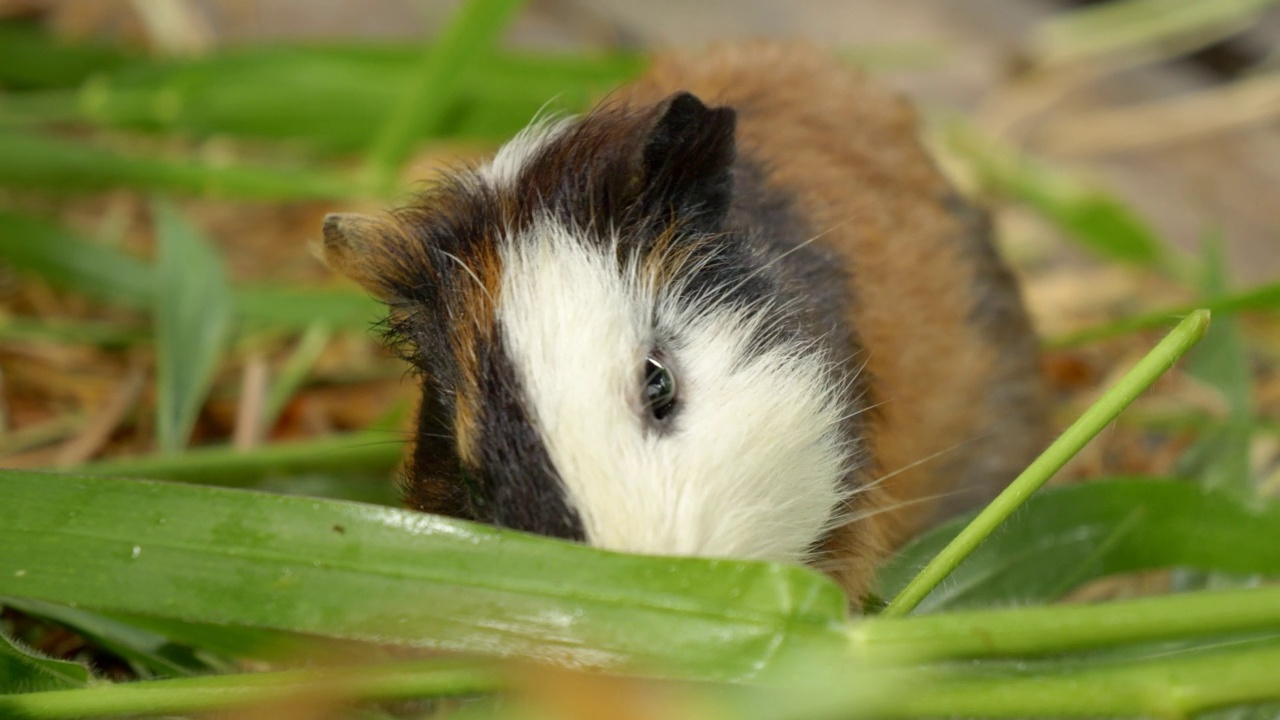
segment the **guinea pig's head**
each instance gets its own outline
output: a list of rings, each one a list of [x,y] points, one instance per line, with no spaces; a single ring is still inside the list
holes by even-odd
[[[584,117],[535,124],[502,148],[489,164],[449,174],[410,206],[385,219],[335,214],[325,222],[325,257],[389,305],[388,337],[423,377],[419,432],[404,482],[409,505],[425,510],[632,552],[801,560],[842,520],[854,448],[848,432],[848,385],[823,345],[795,328],[788,294],[768,262],[727,222],[734,200],[735,113],[681,93],[648,108],[604,107]]]

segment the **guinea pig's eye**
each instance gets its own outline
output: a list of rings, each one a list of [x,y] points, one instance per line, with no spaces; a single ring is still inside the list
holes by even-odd
[[[645,408],[654,420],[662,421],[672,413],[676,406],[677,396],[676,382],[673,373],[664,363],[661,354],[653,353],[645,359],[642,395]]]

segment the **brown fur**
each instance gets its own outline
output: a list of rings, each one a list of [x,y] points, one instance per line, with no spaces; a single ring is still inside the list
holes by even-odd
[[[860,519],[836,532],[828,541],[828,570],[855,597],[866,589],[874,567],[886,552],[944,512],[943,503],[925,499],[954,492],[968,465],[978,463],[1005,483],[1033,456],[1044,438],[1043,403],[1031,334],[1011,280],[993,255],[970,251],[972,227],[945,205],[952,191],[919,144],[914,114],[904,101],[816,50],[807,47],[761,44],[724,47],[699,55],[660,56],[646,76],[618,94],[622,103],[655,104],[677,90],[690,90],[710,106],[727,105],[738,111],[738,152],[763,164],[768,183],[794,194],[806,219],[822,234],[820,240],[844,257],[852,279],[851,320],[864,345],[876,408],[869,423],[869,445],[875,464],[864,480],[871,488],[855,497],[850,511]],[[983,322],[978,293],[991,293],[1004,312],[996,322]],[[897,472],[892,478],[876,486],[877,477]],[[938,459],[908,467],[938,453]]]

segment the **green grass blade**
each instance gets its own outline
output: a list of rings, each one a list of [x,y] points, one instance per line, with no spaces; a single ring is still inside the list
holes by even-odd
[[[312,323],[303,334],[294,350],[284,364],[271,386],[264,406],[262,427],[269,429],[273,427],[290,399],[298,392],[331,339],[332,334],[328,324],[322,321]]]
[[[732,688],[703,693],[696,702],[673,707],[690,710],[689,717],[732,717],[747,720],[794,720],[830,717],[857,718],[967,717],[1186,716],[1213,708],[1275,699],[1277,690],[1267,670],[1280,660],[1280,644],[1273,639],[1256,640],[1225,648],[1198,649],[1174,654],[1156,654],[1101,665],[1070,664],[1045,671],[1041,665],[982,667],[945,673],[929,666],[864,675],[854,680],[832,668],[818,669],[830,684],[794,683],[762,693],[754,689]],[[392,700],[471,694],[503,688],[509,683],[501,670],[485,663],[443,660],[419,660],[358,667],[297,670],[170,681],[154,681],[0,699],[0,707],[30,720],[56,720],[86,716],[188,713],[238,709],[305,698],[313,701]],[[523,704],[486,702],[467,706],[448,717],[499,719],[546,717]],[[910,692],[867,692],[867,679],[911,688]],[[653,687],[665,700],[656,706],[673,708],[662,687]]]
[[[119,250],[95,243],[89,243],[50,223],[14,213],[0,212],[0,258],[17,270],[37,274],[55,286],[76,290],[88,295],[135,308],[147,307],[154,291],[154,279],[151,268],[143,261]]]
[[[431,133],[453,104],[458,89],[469,74],[465,70],[472,66],[476,57],[487,54],[509,19],[522,4],[522,0],[467,0],[444,30],[436,43],[425,51],[420,68],[404,92],[402,99],[375,137],[367,159],[367,169],[373,185],[385,193],[393,192],[398,181],[398,174],[424,127]]]
[[[979,180],[990,192],[1025,204],[1089,249],[1109,259],[1165,270],[1175,270],[1168,249],[1152,228],[1123,203],[1104,191],[1063,174],[979,134],[975,129],[962,122],[952,121],[943,130],[943,141],[948,148],[970,165]]]
[[[1192,313],[1059,437],[949,544],[921,570],[889,604],[884,611],[887,616],[902,615],[911,611],[965,558],[1090,440],[1202,338],[1209,325],[1209,312],[1201,310]]]
[[[879,616],[855,622],[848,632],[855,647],[886,653],[885,657],[910,658],[916,662],[970,658],[1042,657],[1056,654],[1113,648],[1129,643],[1147,643],[1252,633],[1280,633],[1280,585],[1240,590],[1202,591],[1088,605],[1066,605],[990,610],[973,610],[898,618]]]
[[[51,320],[34,320],[26,318],[0,317],[0,342],[51,342],[95,345],[112,348],[129,347],[147,339],[150,334],[145,328],[127,324],[110,322]]]
[[[1035,495],[922,602],[917,611],[930,613],[961,608],[1021,606],[1051,602],[1090,580],[1120,573],[1180,567],[1208,571],[1280,576],[1280,503],[1258,505],[1181,480],[1115,479],[1047,489]],[[878,571],[876,590],[887,598],[900,591],[923,565],[956,537],[972,517],[955,519],[910,542]]]
[[[30,125],[77,122],[155,132],[174,132],[201,137],[230,135],[282,140],[323,151],[349,152],[369,148],[370,129],[384,124],[416,77],[425,49],[420,45],[255,46],[234,48],[200,59],[154,65],[137,62],[85,84],[80,90],[11,93],[0,107],[0,122]],[[445,118],[420,117],[413,133],[420,137],[453,137],[503,140],[524,126],[536,111],[554,97],[556,107],[577,111],[640,71],[645,61],[638,55],[617,53],[605,55],[560,55],[494,52],[477,57]]]
[[[87,686],[90,677],[87,669],[76,663],[44,657],[19,645],[4,633],[0,631],[0,696]]]
[[[289,633],[255,628],[194,623],[176,619],[117,612],[97,614],[103,617],[142,632],[167,638],[172,644],[197,649],[201,658],[228,670],[222,663],[223,659],[256,661],[293,666],[302,663],[322,662],[327,658],[366,656],[368,646]]]
[[[157,376],[156,399],[157,411],[156,432],[159,448],[165,452],[176,452],[186,445],[220,364],[231,334],[233,314],[232,299],[221,257],[201,234],[184,219],[168,201],[158,198],[151,204],[159,248],[153,311],[155,322]]]
[[[20,611],[28,615],[45,619],[69,628],[101,647],[129,661],[141,677],[164,676],[187,676],[211,670],[210,665],[200,660],[190,649],[175,645],[162,635],[137,628],[116,620],[83,610],[25,598],[0,598],[0,604]]]
[[[1120,717],[1189,718],[1210,710],[1280,699],[1280,689],[1273,670],[1280,665],[1280,644],[1273,640],[1232,647],[1170,653],[1155,652],[1127,663],[1098,662],[1044,670],[1033,665],[1024,670],[985,671],[981,669],[916,685],[912,692],[905,693],[879,717],[994,717],[1017,718],[1040,717]]]
[[[86,607],[389,643],[609,666],[624,665],[694,679],[742,680],[768,671],[799,648],[841,642],[837,623],[845,617],[846,600],[834,582],[807,569],[748,562],[631,556],[392,508],[190,485],[7,471],[0,472],[0,593]]]
[[[337,702],[366,698],[389,700],[468,695],[492,691],[502,686],[502,676],[492,665],[479,662],[437,659],[367,667],[308,669],[108,685],[71,692],[47,692],[0,698],[0,713],[29,720],[62,720],[70,718],[208,713],[297,700],[324,698]]]
[[[319,321],[325,322],[337,329],[368,331],[387,314],[386,307],[371,298],[362,291],[340,287],[301,287],[249,285],[235,288],[236,306],[239,313],[247,322],[259,325],[274,326],[304,330]]]
[[[35,274],[56,287],[138,310],[150,310],[155,290],[154,268],[150,263],[120,250],[86,240],[46,221],[12,213],[0,212],[0,258],[18,271]],[[325,321],[339,329],[366,331],[386,312],[384,307],[360,291],[341,287],[293,287],[250,285],[235,289],[235,305],[238,314],[249,323],[303,330],[318,321]]]
[[[1224,489],[1242,499],[1251,499],[1256,495],[1250,473],[1249,453],[1255,416],[1253,377],[1244,337],[1237,318],[1228,316],[1215,322],[1199,345],[1188,356],[1185,371],[1221,393],[1227,410],[1226,421],[1202,435],[1186,455],[1194,457],[1190,464],[1184,455],[1181,471],[1197,477],[1206,487]],[[1204,239],[1203,276],[1200,283],[1202,293],[1210,298],[1225,296],[1230,290],[1225,252],[1220,235],[1211,232]]]
[[[1199,308],[1208,310],[1216,316],[1255,310],[1280,310],[1280,281],[1259,286],[1246,291],[1209,298],[1195,304],[1146,313],[1049,340],[1044,344],[1050,349],[1068,349],[1145,330],[1171,326],[1183,317]]]
[[[274,443],[249,451],[241,451],[229,446],[209,446],[193,448],[179,455],[149,455],[102,460],[75,468],[73,472],[108,477],[152,478],[231,487],[249,487],[266,478],[320,473],[341,474],[363,473],[386,474],[401,460],[403,439],[394,433],[369,431],[324,437],[320,439]]]
[[[0,186],[62,194],[102,191],[122,187],[198,195],[220,196],[259,200],[344,199],[366,194],[357,182],[327,176],[313,168],[291,171],[261,167],[208,165],[188,160],[170,160],[114,152],[76,140],[0,127]]]
[[[55,39],[35,22],[0,21],[0,85],[8,91],[29,88],[70,87],[97,73],[109,72],[128,61],[128,56],[118,48],[94,44],[61,42]]]
[[[1199,648],[1127,647],[1121,657],[1054,658],[1008,662],[969,662],[947,666],[925,665],[895,668],[887,662],[871,673],[850,674],[846,668],[814,665],[800,681],[781,687],[722,694],[727,700],[725,709],[701,716],[757,720],[812,720],[816,718],[1013,718],[1118,717],[1183,718],[1214,707],[1273,700],[1280,691],[1270,672],[1280,652],[1280,639],[1273,635]],[[889,687],[877,697],[865,692],[870,683]],[[492,713],[477,717],[504,718],[511,715]]]

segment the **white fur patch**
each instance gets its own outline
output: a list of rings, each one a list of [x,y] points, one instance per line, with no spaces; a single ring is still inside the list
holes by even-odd
[[[523,383],[545,446],[591,544],[616,550],[654,554],[698,555],[796,561],[831,527],[853,456],[839,429],[842,420],[841,385],[824,354],[810,347],[776,347],[750,358],[747,346],[753,328],[765,319],[726,310],[709,312],[661,301],[633,267],[620,268],[612,250],[581,243],[565,228],[545,220],[534,231],[506,243],[498,317],[503,338]],[[647,427],[640,401],[643,362],[659,334],[675,338],[664,349],[675,372],[679,406],[669,433]]]
[[[502,146],[489,163],[479,168],[477,172],[482,180],[494,187],[508,187],[515,184],[522,169],[543,148],[566,130],[577,120],[573,117],[549,117],[537,118]]]

